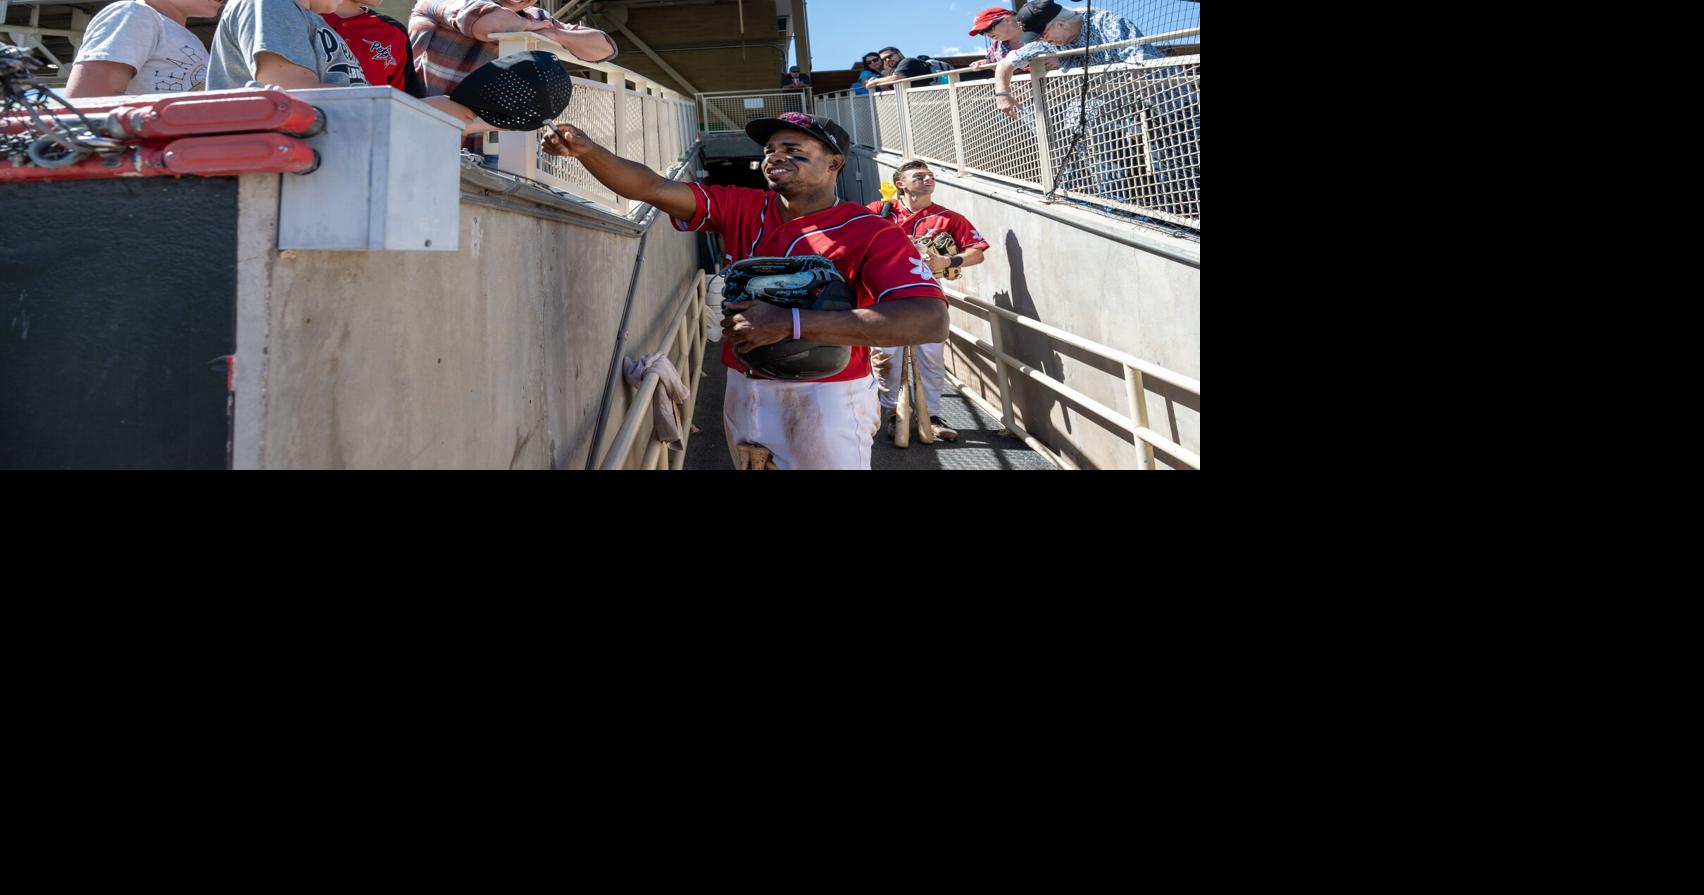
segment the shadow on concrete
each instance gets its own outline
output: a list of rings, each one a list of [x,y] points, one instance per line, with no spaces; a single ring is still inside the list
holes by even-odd
[[[1053,391],[1018,374],[1011,377],[1015,414],[1019,423],[1036,439],[1047,445],[1068,445],[1072,439],[1058,436],[1051,413],[1063,403]],[[1005,328],[1008,354],[1059,381],[1064,381],[1063,362],[1051,339],[1043,334],[1009,324]],[[995,292],[991,298],[995,305],[1042,323],[1031,294],[1025,271],[1023,248],[1015,233],[1008,231],[1004,242],[1010,270],[1011,292]],[[1061,408],[1066,437],[1071,431],[1071,408],[1067,405]]]

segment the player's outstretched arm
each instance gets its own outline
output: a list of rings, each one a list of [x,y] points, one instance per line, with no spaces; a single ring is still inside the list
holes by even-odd
[[[683,219],[691,217],[696,208],[695,193],[687,184],[665,178],[643,165],[619,157],[592,141],[583,130],[569,124],[557,124],[543,139],[543,149],[549,154],[577,159],[601,183],[619,195],[634,201],[649,203],[670,216]]]

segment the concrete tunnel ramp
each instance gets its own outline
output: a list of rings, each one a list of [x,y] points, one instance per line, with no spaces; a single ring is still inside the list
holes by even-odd
[[[988,415],[958,393],[949,383],[943,391],[941,405],[943,419],[960,433],[957,442],[936,441],[932,446],[920,443],[914,432],[910,448],[897,449],[885,432],[874,437],[871,458],[872,470],[1002,470],[1057,469],[1047,460],[1025,445],[1022,440],[1000,435],[1000,418]],[[690,470],[734,470],[723,429],[722,408],[726,371],[720,362],[721,342],[705,343],[705,374],[701,382],[693,423],[700,430],[690,436],[684,468]]]

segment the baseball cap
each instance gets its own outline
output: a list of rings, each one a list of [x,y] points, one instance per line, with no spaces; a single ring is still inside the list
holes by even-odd
[[[1014,15],[1013,10],[1003,7],[990,7],[977,14],[973,22],[969,36],[978,36],[1000,18]]]
[[[762,147],[775,131],[784,127],[795,128],[806,132],[828,144],[831,150],[838,154],[845,155],[851,146],[851,136],[840,126],[826,117],[808,115],[796,112],[787,112],[775,118],[754,119],[745,125],[745,133]]]
[[[554,54],[536,50],[512,54],[487,63],[468,75],[450,95],[451,99],[470,108],[485,122],[499,129],[528,131],[540,128],[561,113],[571,99],[572,85],[568,74]]]
[[[1025,31],[1033,32],[1039,35],[1046,27],[1062,10],[1060,6],[1052,0],[1031,0],[1024,8],[1017,13],[1017,17],[1022,24]]]

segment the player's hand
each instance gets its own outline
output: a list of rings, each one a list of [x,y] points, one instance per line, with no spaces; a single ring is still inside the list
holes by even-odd
[[[997,96],[995,99],[997,109],[1008,117],[1014,119],[1018,117],[1017,109],[1019,104],[1012,96]]]
[[[584,131],[570,124],[555,124],[546,134],[542,143],[544,151],[548,154],[572,158],[577,158],[595,149],[596,145]]]
[[[950,258],[931,252],[927,256],[927,262],[932,272],[938,274],[944,271],[950,267]]]
[[[725,303],[725,308],[738,312],[723,318],[722,327],[724,333],[732,342],[735,349],[743,352],[791,338],[792,330],[791,312],[761,301],[730,302]]]

